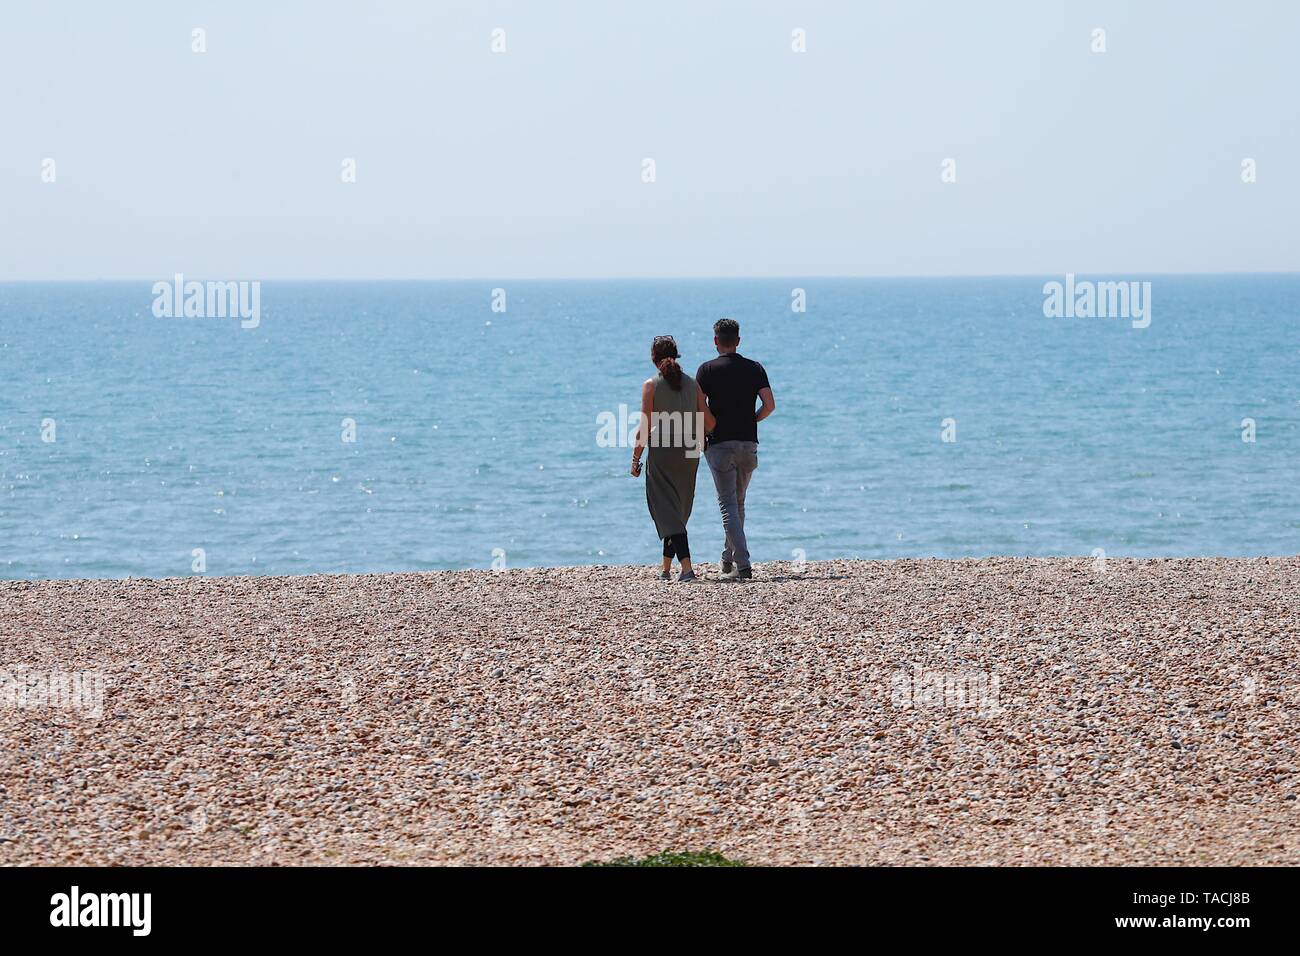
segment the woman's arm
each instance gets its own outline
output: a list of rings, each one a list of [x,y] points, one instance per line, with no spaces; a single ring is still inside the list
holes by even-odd
[[[704,427],[704,435],[712,433],[716,426],[716,419],[712,414],[708,406],[706,397],[702,389],[697,387],[697,411],[703,415]]]
[[[653,411],[654,391],[654,381],[649,379],[643,384],[641,402],[641,410],[632,457],[630,473],[633,477],[639,476],[641,469],[641,460],[642,453],[649,441],[650,418]]]

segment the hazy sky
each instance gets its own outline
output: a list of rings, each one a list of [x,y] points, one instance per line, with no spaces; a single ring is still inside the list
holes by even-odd
[[[139,278],[414,277],[759,276],[1300,270],[1300,2],[1011,1],[769,2],[572,0],[411,2],[55,0],[6,5],[0,25],[0,278]],[[192,28],[206,29],[207,53],[192,53]],[[1256,160],[1258,182],[1242,183],[1242,159]],[[807,53],[791,52],[793,29],[806,29]],[[356,159],[357,182],[341,183],[342,161]],[[642,159],[655,159],[657,182],[642,183]],[[941,182],[943,159],[956,159],[956,183]],[[1090,51],[1095,27],[1106,29],[1106,53]],[[492,53],[492,29],[504,29],[507,53]],[[41,182],[44,159],[55,159],[56,182]]]

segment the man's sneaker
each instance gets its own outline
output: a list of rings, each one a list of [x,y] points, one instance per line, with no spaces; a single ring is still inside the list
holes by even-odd
[[[697,580],[697,578],[693,570],[688,572],[683,572],[679,575],[678,582],[691,582]]]
[[[734,565],[732,561],[721,561],[721,571],[724,575],[733,573]]]
[[[753,576],[752,571],[752,566],[737,570],[737,580],[746,581],[752,580]]]
[[[733,567],[725,571],[720,576],[720,580],[727,581],[748,580],[752,578],[752,572],[751,568],[737,569]]]

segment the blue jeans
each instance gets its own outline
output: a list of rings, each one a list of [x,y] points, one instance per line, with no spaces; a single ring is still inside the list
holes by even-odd
[[[757,442],[732,440],[710,445],[705,454],[715,485],[724,528],[725,540],[722,558],[723,563],[734,563],[738,569],[749,568],[751,563],[744,527],[746,490],[753,472],[758,467]]]

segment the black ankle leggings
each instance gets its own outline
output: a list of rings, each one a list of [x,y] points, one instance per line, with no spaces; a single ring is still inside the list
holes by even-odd
[[[680,561],[690,559],[690,555],[686,531],[672,536],[664,538],[664,544],[663,557],[675,557]]]

